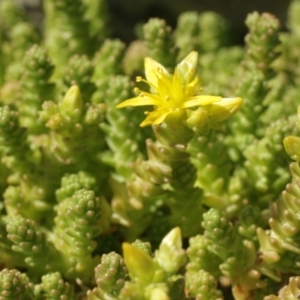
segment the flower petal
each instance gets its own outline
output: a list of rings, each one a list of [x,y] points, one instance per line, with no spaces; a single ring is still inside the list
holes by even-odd
[[[230,118],[231,117],[239,110],[243,103],[242,99],[238,97],[234,97],[236,98],[222,98],[222,101],[217,102],[212,104],[207,111],[210,116],[211,120],[211,122],[222,122]]]
[[[181,103],[184,98],[184,91],[182,85],[182,83],[177,72],[175,68],[175,72],[172,79],[172,84],[171,95],[175,102],[177,106],[180,106]]]
[[[161,124],[165,119],[171,112],[170,110],[163,108],[161,109],[157,109],[151,112],[149,112],[146,118],[140,125],[142,127],[149,125],[155,124],[156,125]]]
[[[197,96],[191,97],[186,101],[182,104],[182,108],[187,108],[200,105],[208,105],[212,103],[221,101],[222,99],[223,98],[219,96],[203,95],[199,95]]]
[[[185,57],[182,61],[178,63],[176,68],[175,72],[177,72],[179,77],[184,84],[186,84],[192,79],[195,74],[197,66],[198,60],[198,53],[195,51],[193,51]]]
[[[153,105],[161,105],[161,102],[153,97],[137,96],[139,97],[132,98],[122,102],[115,107],[118,108],[122,108],[128,106],[136,106]]]
[[[152,59],[148,57],[147,56],[144,60],[145,74],[147,81],[149,81],[157,90],[158,84],[158,76],[159,78],[158,70],[162,70],[160,71],[168,78],[170,78],[170,74],[169,73],[165,68],[164,66]]]

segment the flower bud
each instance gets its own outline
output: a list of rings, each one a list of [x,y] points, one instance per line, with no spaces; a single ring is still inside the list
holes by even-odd
[[[152,284],[148,286],[147,287],[145,293],[145,298],[148,300],[158,300],[156,299],[163,300],[170,300],[170,298],[168,295],[168,288],[165,283],[159,283],[157,284]]]
[[[300,161],[300,137],[294,136],[288,136],[284,138],[283,142],[285,150],[287,153],[287,154],[291,156],[291,158],[297,161]]]
[[[239,109],[243,103],[243,100],[240,98],[222,98],[222,100],[221,101],[212,103],[208,108],[208,112],[210,116],[212,124],[217,123],[219,123],[225,121],[234,115]]]
[[[158,250],[154,253],[159,265],[168,273],[172,273],[175,274],[182,265],[184,264],[186,256],[185,257],[185,252],[182,248],[181,233],[179,227],[176,227],[167,234],[162,241],[160,245]]]
[[[62,113],[65,113],[68,117],[72,118],[74,122],[78,121],[80,117],[82,108],[82,100],[80,91],[78,86],[74,85],[67,92],[64,97],[64,98],[60,104],[60,108]]]
[[[123,255],[126,266],[129,272],[130,277],[133,279],[137,279],[145,283],[151,283],[154,277],[156,271],[158,267],[151,257],[144,251],[130,244],[125,242],[122,246],[123,250]]]
[[[207,129],[208,118],[208,114],[206,110],[200,107],[196,110],[187,110],[187,114],[186,125],[191,129],[196,132],[202,131],[206,129]]]

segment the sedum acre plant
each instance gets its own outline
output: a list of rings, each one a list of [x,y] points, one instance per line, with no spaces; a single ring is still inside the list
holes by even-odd
[[[110,20],[105,1],[81,0],[44,1],[45,22],[40,30],[30,23],[23,11],[10,0],[1,0],[0,5],[0,299],[63,300],[248,300],[299,299],[300,295],[300,134],[299,130],[300,110],[299,94],[300,0],[293,0],[288,11],[288,31],[283,32],[276,17],[268,13],[251,13],[245,17],[248,30],[244,46],[230,45],[230,23],[213,12],[185,12],[179,16],[176,29],[170,28],[164,19],[152,18],[140,28],[139,37],[129,45],[111,37]]]

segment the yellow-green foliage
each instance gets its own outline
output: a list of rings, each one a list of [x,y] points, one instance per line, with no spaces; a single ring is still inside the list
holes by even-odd
[[[246,300],[296,299],[299,295],[300,257],[300,136],[299,132],[300,54],[300,0],[293,0],[288,11],[288,31],[282,32],[280,21],[271,14],[254,12],[245,17],[248,30],[244,45],[230,45],[230,22],[214,12],[184,12],[178,18],[176,28],[172,29],[164,19],[152,18],[140,27],[139,37],[129,45],[113,37],[106,0],[48,0],[43,2],[45,16],[41,27],[37,29],[11,0],[0,1],[0,299],[140,300],[225,299]]]

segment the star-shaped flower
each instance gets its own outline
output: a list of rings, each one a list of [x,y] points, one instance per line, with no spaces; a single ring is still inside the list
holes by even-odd
[[[139,96],[127,100],[117,105],[117,108],[122,108],[128,106],[135,106],[154,105],[154,110],[150,112],[146,111],[147,118],[140,124],[141,127],[153,124],[159,124],[163,122],[168,118],[174,120],[180,120],[187,108],[198,106],[206,106],[216,102],[222,102],[223,99],[238,99],[242,101],[240,98],[223,98],[219,96],[203,95],[199,93],[203,90],[198,88],[198,79],[195,75],[198,58],[198,53],[193,51],[176,66],[174,73],[174,75],[172,75],[165,69],[163,65],[148,57],[145,58],[145,70],[146,80],[139,76],[136,79],[137,82],[144,82],[150,86],[150,94],[135,87],[135,92],[139,93]]]

